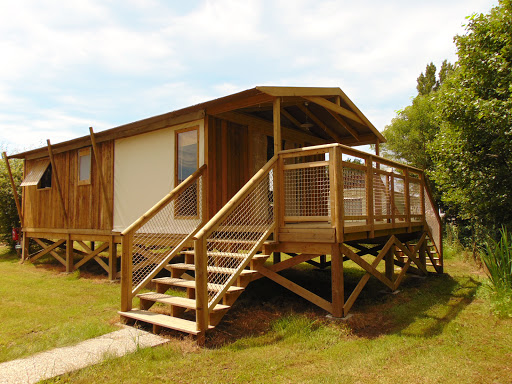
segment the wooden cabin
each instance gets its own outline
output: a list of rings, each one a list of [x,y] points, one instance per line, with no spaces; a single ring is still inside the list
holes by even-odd
[[[395,291],[407,273],[443,272],[441,222],[422,171],[378,156],[379,144],[386,140],[340,88],[269,87],[263,86],[97,133],[91,129],[88,136],[9,156],[25,160],[22,198],[17,203],[23,229],[23,259],[33,261],[50,253],[71,271],[94,259],[107,270],[111,279],[121,276],[122,301],[121,316],[126,322],[141,321],[153,324],[155,332],[164,327],[198,335],[203,340],[205,332],[215,326],[250,282],[263,277],[273,280],[338,317],[346,315],[371,275]],[[320,265],[314,259],[320,257],[322,267],[330,266],[332,275],[332,301],[323,299],[281,276],[278,272],[304,262]],[[343,263],[352,260],[367,272],[351,295],[344,294]],[[157,301],[169,306],[168,315],[154,313],[149,309]],[[186,289],[187,298],[165,294],[169,288]],[[375,144],[375,156],[352,147]],[[29,255],[29,241],[35,241],[43,249]],[[131,308],[134,296],[140,297],[140,309]],[[121,272],[117,269],[119,243],[121,254]],[[145,287],[154,287],[154,293],[139,293]],[[376,269],[381,260],[385,265],[385,273]],[[371,264],[364,255],[374,257]],[[99,257],[107,251],[110,258]],[[273,254],[273,263],[265,262]]]

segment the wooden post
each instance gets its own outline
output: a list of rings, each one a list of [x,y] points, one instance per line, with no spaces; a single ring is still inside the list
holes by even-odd
[[[391,183],[390,190],[391,194],[390,199],[391,209],[391,213],[392,219],[391,217],[392,224],[392,228],[395,228],[395,223],[396,221],[395,214],[396,209],[395,204],[395,200],[394,181],[394,175],[392,174],[390,178],[390,185]]]
[[[422,222],[425,222],[425,190],[426,186],[424,173],[422,172],[420,175],[420,198],[421,208]]]
[[[380,143],[378,139],[375,144],[375,153],[377,157],[380,157],[380,149],[379,145]],[[376,169],[380,169],[380,163],[377,163],[376,165]]]
[[[423,265],[426,269],[426,258],[427,246],[427,242],[426,237],[421,244],[418,251],[419,255],[419,260]]]
[[[281,99],[278,97],[274,99],[273,106],[273,123],[274,145],[274,155],[278,154],[282,149],[281,123],[281,118],[280,114],[281,106]]]
[[[340,249],[340,244],[332,244],[331,249],[331,272],[332,294],[332,315],[335,317],[344,317],[344,312],[343,310],[344,306],[344,287],[343,264],[343,256]]]
[[[73,258],[74,258],[73,246],[73,242],[71,239],[69,234],[67,235],[66,246],[66,272],[69,273],[73,272],[74,268],[74,262]]]
[[[367,201],[367,209],[368,223],[370,227],[370,238],[374,238],[374,220],[373,187],[373,157],[369,155],[366,159],[367,165],[367,195],[366,193]]]
[[[408,224],[408,230],[410,231],[412,228],[411,218],[410,211],[410,203],[409,182],[409,172],[408,168],[405,168],[404,173],[405,171],[404,186],[405,204],[405,208],[406,220]]]
[[[336,146],[330,152],[330,166],[333,170],[333,179],[331,182],[331,192],[334,196],[334,206],[331,206],[331,214],[333,215],[336,234],[336,243],[343,243],[344,239],[344,193],[342,159],[342,150],[340,146]]]
[[[6,165],[6,167],[11,185],[16,206],[18,215],[20,220],[20,224],[23,228],[23,222],[22,209],[20,204],[18,195],[14,180],[12,174],[9,162],[5,150],[2,154],[4,160]]]
[[[281,261],[281,252],[273,252],[273,263],[276,264],[280,263]]]
[[[66,211],[64,200],[61,189],[58,176],[58,172],[55,163],[53,155],[52,147],[49,138],[47,141],[49,155],[52,168],[52,174],[54,175],[55,179],[60,202],[64,217],[66,226],[69,230],[69,224],[68,217]]]
[[[392,245],[385,255],[385,275],[389,280],[393,281],[394,273],[394,255],[395,249],[394,251],[395,246],[393,245]]]
[[[114,236],[112,236],[109,243],[109,265],[108,278],[112,281],[117,279],[117,245],[114,241]],[[91,250],[94,250],[92,246],[95,242],[91,242]]]
[[[132,243],[133,237],[132,233],[128,233],[122,237],[122,245],[121,268],[121,312],[130,311],[132,308]]]
[[[108,196],[107,189],[105,181],[101,167],[101,160],[99,156],[97,144],[95,138],[94,132],[92,127],[89,127],[91,142],[93,150],[97,173],[100,182],[105,205],[107,213],[106,215],[108,219],[109,228],[113,230],[113,212],[111,208],[110,203]]]
[[[206,237],[200,237],[194,241],[195,257],[195,268],[196,298],[196,322],[198,331],[204,334],[208,328],[209,322],[208,297],[207,284],[207,262],[206,241]]]
[[[25,233],[27,232],[23,232],[22,243],[22,251],[21,262],[23,262],[29,258],[29,236]]]

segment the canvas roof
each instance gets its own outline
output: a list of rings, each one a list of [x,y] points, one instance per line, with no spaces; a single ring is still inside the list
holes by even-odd
[[[360,145],[386,141],[382,135],[346,95],[340,88],[259,86],[254,88],[170,112],[95,133],[95,137],[97,142],[132,136],[188,121],[204,118],[205,114],[216,116],[241,124],[254,124],[267,127],[272,124],[273,112],[273,100],[277,97],[281,97],[281,124],[284,129],[302,136],[349,145]],[[91,145],[90,135],[52,145],[53,153],[59,153]],[[9,156],[9,158],[20,158],[33,159],[48,156],[47,146]]]

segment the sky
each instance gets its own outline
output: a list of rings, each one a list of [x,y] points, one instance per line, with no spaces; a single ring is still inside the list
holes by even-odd
[[[498,0],[205,0],[201,1],[155,0],[15,0],[0,0],[0,148],[12,153],[44,146],[49,138],[52,144],[87,135],[89,126],[99,131],[178,109],[260,85],[311,86],[340,87],[379,130],[383,130],[400,109],[408,105],[416,94],[416,79],[430,61],[439,68],[443,60],[456,61],[456,49],[452,38],[457,34],[464,34],[465,17],[474,13],[488,13]]]

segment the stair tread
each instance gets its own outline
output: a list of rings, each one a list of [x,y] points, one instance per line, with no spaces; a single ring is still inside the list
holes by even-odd
[[[117,312],[122,316],[160,326],[196,335],[200,333],[197,329],[196,322],[183,319],[179,318],[142,310],[138,309],[132,309],[131,311],[123,312]],[[209,329],[213,329],[213,326],[209,326]]]
[[[161,278],[157,278],[152,280],[152,282],[166,284],[186,288],[195,288],[195,280],[186,280],[177,278],[167,277],[163,277]],[[221,284],[216,284],[208,283],[208,291],[221,291],[225,286]],[[234,286],[230,286],[227,292],[232,292],[243,291],[245,288]]]
[[[174,296],[153,292],[138,294],[137,297],[148,300],[181,307],[189,309],[196,309],[196,300],[187,298]],[[231,307],[221,304],[217,304],[213,310],[216,311],[229,309]]]
[[[248,254],[246,253],[226,252],[222,252],[210,251],[208,253],[207,251],[207,256],[231,257],[236,258],[246,258]],[[252,259],[257,258],[263,259],[264,258],[268,258],[270,255],[257,254],[252,257],[254,258]],[[180,253],[182,254],[191,255],[195,255],[195,251],[191,250],[193,251],[184,251]]]
[[[215,272],[232,274],[236,273],[237,270],[233,268],[220,267],[208,266],[207,269],[208,272]],[[175,264],[170,264],[169,267],[177,269],[194,270],[195,270],[195,264],[177,263]],[[243,275],[255,274],[258,273],[257,271],[244,269],[241,273]]]

